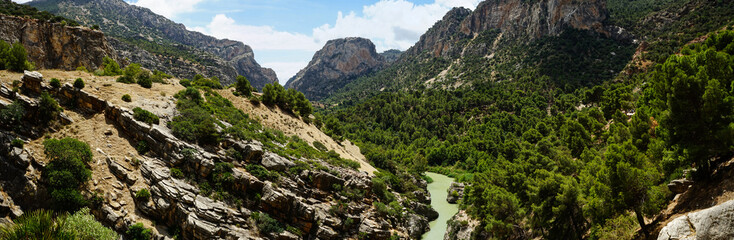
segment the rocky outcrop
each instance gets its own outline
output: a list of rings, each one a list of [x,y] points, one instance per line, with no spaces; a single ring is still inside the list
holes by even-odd
[[[731,228],[734,227],[734,199],[719,205],[693,213],[689,213],[684,216],[679,217],[668,223],[660,232],[657,239],[660,240],[670,240],[674,239],[681,240],[689,240],[702,239],[713,240],[734,239],[734,233]]]
[[[460,57],[465,44],[475,37],[489,30],[500,30],[503,37],[515,39],[522,37],[534,39],[550,35],[559,35],[564,29],[570,28],[596,31],[611,37],[610,30],[603,25],[608,15],[605,2],[601,0],[583,0],[579,1],[551,0],[528,1],[524,0],[498,0],[496,1],[482,1],[473,12],[464,8],[454,8],[424,34],[417,43],[403,54],[402,59],[426,53],[433,57],[440,57],[450,59]],[[617,29],[616,35],[623,35],[624,31]]]
[[[292,88],[304,93],[309,100],[319,100],[328,96],[337,89],[340,89],[352,81],[357,78],[381,69],[385,66],[386,62],[382,56],[376,52],[374,44],[370,40],[362,38],[342,38],[328,41],[324,47],[316,53],[308,65],[288,81],[285,86],[287,88]]]
[[[606,3],[602,0],[581,0],[577,1],[557,0],[542,0],[536,1],[514,0],[500,0],[496,1],[485,1],[479,4],[473,13],[461,23],[461,32],[468,35],[474,35],[490,29],[500,29],[509,37],[516,37],[522,35],[537,38],[548,35],[559,35],[566,27],[585,30],[604,31],[603,22],[607,17]]]
[[[448,226],[445,234],[444,235],[444,240],[461,239],[489,239],[490,235],[486,232],[480,226],[481,224],[479,220],[473,218],[464,210],[460,210],[457,214],[452,217],[448,222]]]
[[[85,25],[99,25],[102,30],[110,36],[121,40],[114,43],[115,48],[120,51],[120,59],[127,57],[133,62],[139,62],[145,67],[152,70],[160,70],[181,78],[191,78],[196,74],[202,74],[209,77],[218,77],[223,84],[229,84],[234,82],[237,75],[246,76],[255,88],[262,88],[265,84],[277,82],[277,78],[273,69],[263,68],[255,61],[253,50],[248,46],[241,42],[224,39],[219,39],[196,32],[187,30],[184,25],[176,23],[145,8],[131,5],[122,0],[107,0],[87,1],[65,0],[36,0],[29,5],[75,20]],[[170,52],[176,52],[177,56],[161,56],[169,54],[148,53],[144,44],[154,42]],[[132,46],[128,43],[141,43],[139,47]]]
[[[667,186],[672,193],[676,194],[683,193],[688,190],[688,189],[693,183],[693,181],[685,179],[678,179],[670,182]]]
[[[29,61],[33,62],[37,68],[73,70],[81,66],[91,69],[96,69],[100,67],[105,56],[117,58],[117,54],[107,42],[102,32],[83,27],[70,27],[61,24],[26,18],[0,15],[0,40],[12,43],[21,42],[26,49]]]
[[[384,58],[385,62],[390,63],[397,61],[399,59],[403,52],[399,50],[395,49],[391,49],[381,53],[379,54]]]
[[[447,201],[448,202],[454,204],[456,204],[459,200],[463,198],[465,186],[465,184],[463,183],[452,182],[448,190]]]

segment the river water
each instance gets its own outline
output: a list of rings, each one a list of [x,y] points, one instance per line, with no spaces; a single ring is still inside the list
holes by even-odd
[[[449,204],[446,200],[448,193],[447,191],[454,179],[437,173],[427,172],[426,175],[433,179],[432,183],[428,184],[427,189],[431,196],[431,205],[439,214],[439,218],[429,223],[430,230],[422,236],[422,239],[427,240],[442,240],[447,228],[447,221],[458,212],[458,204]]]

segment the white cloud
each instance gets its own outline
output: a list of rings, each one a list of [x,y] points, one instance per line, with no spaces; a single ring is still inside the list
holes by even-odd
[[[371,5],[364,6],[360,13],[350,12],[346,14],[338,12],[334,23],[313,28],[311,35],[279,31],[270,26],[255,26],[238,23],[233,19],[223,14],[216,15],[209,24],[203,27],[194,27],[193,30],[217,37],[241,41],[251,46],[255,51],[280,50],[308,51],[314,52],[321,48],[328,40],[346,37],[363,37],[372,40],[378,51],[393,49],[405,50],[415,44],[421,35],[453,7],[466,7],[472,9],[482,0],[437,0],[429,4],[415,4],[407,0],[382,0]],[[265,62],[260,65],[273,68],[282,82],[294,75],[309,62],[310,58],[306,59],[289,59],[294,61],[270,62]],[[139,0],[139,2],[146,1],[162,1],[160,0]]]
[[[155,13],[163,16],[167,18],[171,19],[178,14],[196,11],[195,6],[205,0],[138,0],[130,4],[134,5],[147,8]]]
[[[33,0],[13,0],[13,2],[20,3],[22,4],[23,3],[29,2]]]
[[[241,41],[249,45],[254,49],[261,50],[316,50],[323,45],[316,42],[309,36],[303,34],[278,31],[269,26],[256,26],[237,24],[234,19],[228,17],[224,14],[217,14],[206,27],[195,27],[191,29],[197,31],[220,38],[226,38]]]
[[[293,62],[264,62],[260,64],[264,66],[271,68],[275,71],[281,84],[285,84],[289,79],[297,74],[300,70],[304,68],[308,65],[308,61],[297,61]]]

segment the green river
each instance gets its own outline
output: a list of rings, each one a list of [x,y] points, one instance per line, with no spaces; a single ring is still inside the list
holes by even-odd
[[[427,172],[426,175],[434,180],[432,183],[428,184],[427,189],[431,196],[431,205],[439,214],[439,218],[429,223],[430,230],[422,236],[422,239],[427,240],[442,240],[447,229],[447,221],[458,212],[458,204],[449,204],[446,200],[448,193],[447,191],[454,179],[437,173]]]

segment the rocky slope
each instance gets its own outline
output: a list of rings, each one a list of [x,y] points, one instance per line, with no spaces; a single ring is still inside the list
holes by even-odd
[[[102,31],[121,41],[115,43],[115,48],[120,49],[121,58],[128,57],[133,61],[142,62],[144,67],[169,72],[178,77],[190,78],[195,73],[219,77],[222,82],[228,84],[233,82],[237,75],[242,75],[248,78],[255,87],[260,88],[266,84],[276,82],[277,78],[273,70],[261,67],[254,59],[254,53],[250,47],[240,42],[225,39],[221,40],[200,33],[187,30],[184,25],[176,23],[145,8],[130,5],[121,0],[78,1],[69,0],[36,0],[29,4],[40,9],[73,19],[85,25],[99,25]]]
[[[316,53],[312,59],[306,67],[300,71],[286,83],[285,88],[292,88],[304,93],[308,99],[317,100],[324,98],[334,91],[341,88],[356,78],[370,73],[379,70],[385,66],[386,62],[384,58],[376,52],[374,44],[370,40],[362,38],[342,38],[328,41],[324,47]]]
[[[371,239],[387,239],[394,235],[404,237],[419,236],[426,231],[427,222],[436,215],[426,203],[426,199],[414,203],[401,196],[395,195],[408,208],[400,213],[400,217],[381,214],[372,204],[378,200],[373,191],[372,177],[366,173],[332,165],[322,160],[297,158],[275,154],[256,140],[242,141],[226,138],[217,146],[203,147],[185,142],[173,136],[165,123],[177,115],[171,95],[185,88],[177,84],[155,85],[150,89],[115,82],[114,77],[96,77],[83,73],[88,86],[84,89],[76,89],[69,83],[80,73],[71,72],[45,71],[45,78],[38,73],[26,73],[22,81],[23,94],[12,92],[7,85],[21,75],[0,71],[0,110],[13,101],[20,101],[29,113],[36,112],[38,92],[46,90],[53,94],[63,106],[77,106],[64,111],[63,126],[53,132],[44,132],[48,129],[23,130],[33,126],[0,126],[0,188],[0,222],[6,222],[28,210],[49,206],[48,197],[40,176],[47,161],[43,153],[43,135],[53,138],[73,137],[90,144],[94,157],[90,163],[93,173],[84,194],[102,196],[102,204],[93,208],[92,213],[106,225],[121,232],[138,222],[152,228],[154,221],[157,238],[172,237],[174,232],[184,239],[341,239],[363,237]],[[231,191],[240,201],[236,204],[218,199],[205,191],[200,182],[215,172],[215,166],[222,162],[233,163]],[[258,224],[256,215],[267,213],[290,231],[266,233]],[[160,116],[162,123],[151,125],[135,120],[129,108],[143,107]],[[250,165],[259,165],[280,177],[265,178],[248,170]],[[134,142],[146,141],[151,152],[144,155],[135,152]],[[150,189],[151,197],[148,201],[135,198],[135,193],[142,189]],[[61,78],[63,86],[59,88],[48,87],[47,77]],[[172,176],[171,171],[174,167],[186,172],[187,179],[179,179]],[[124,92],[134,92],[133,102],[123,102],[118,98]],[[26,143],[22,148],[10,147],[10,141],[16,138],[24,139]],[[292,169],[305,162],[307,166],[296,172]],[[235,159],[231,154],[234,150],[242,157]],[[416,192],[416,196],[426,196],[424,190]],[[424,180],[416,180],[418,185],[427,186]],[[279,118],[292,118],[284,114]]]
[[[19,17],[0,15],[0,40],[12,43],[19,42],[23,44],[28,54],[28,60],[34,63],[37,68],[49,68],[71,70],[81,66],[91,69],[97,69],[102,63],[103,57],[108,56],[116,58],[117,54],[106,40],[102,32],[83,27],[69,27],[61,24]]]

